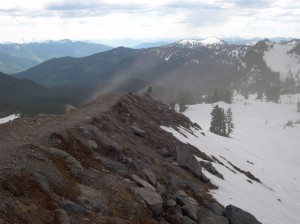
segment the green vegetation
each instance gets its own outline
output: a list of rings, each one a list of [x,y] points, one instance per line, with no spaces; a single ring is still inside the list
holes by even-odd
[[[231,108],[228,108],[228,109],[225,114],[225,110],[217,105],[215,105],[211,113],[212,116],[211,123],[210,131],[214,133],[222,136],[229,137],[230,135],[233,131],[234,127]]]

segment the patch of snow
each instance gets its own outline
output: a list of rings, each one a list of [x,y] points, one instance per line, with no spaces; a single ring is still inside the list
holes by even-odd
[[[184,39],[177,42],[179,44],[190,48],[200,46],[208,46],[215,45],[213,46],[220,45],[224,45],[224,41],[223,41],[216,37],[212,37],[205,39],[201,40],[189,39]]]
[[[199,41],[204,45],[224,45],[224,42],[218,38],[216,37],[212,37]]]
[[[164,59],[164,60],[168,62],[168,61],[172,55],[171,53],[169,56]]]
[[[12,115],[2,118],[0,118],[0,124],[6,123],[20,117],[20,115],[18,114],[12,114]]]
[[[180,133],[173,129],[168,127],[161,127],[165,130],[170,132],[182,142],[189,143],[193,145],[211,157],[213,156],[227,166],[226,167],[214,161],[213,166],[224,176],[224,180],[212,175],[204,170],[204,174],[219,188],[210,192],[219,202],[225,206],[233,204],[255,215],[258,220],[265,224],[291,224],[300,223],[300,215],[299,211],[300,205],[300,164],[299,160],[300,156],[299,144],[300,134],[300,125],[296,125],[292,128],[284,128],[284,123],[289,120],[299,120],[300,114],[296,112],[296,106],[293,104],[277,104],[259,100],[255,100],[256,95],[250,95],[248,100],[243,99],[243,97],[235,94],[233,104],[227,104],[219,101],[218,105],[225,109],[231,107],[233,114],[233,120],[235,128],[231,138],[222,137],[209,132],[210,123],[211,117],[210,113],[213,106],[209,104],[190,105],[184,113],[184,114],[203,128],[206,136],[201,135],[202,131],[192,130],[196,137],[184,129],[179,127]],[[263,183],[261,183],[251,180],[246,176],[235,169],[230,163],[245,171],[249,171]],[[281,96],[281,101],[286,102],[291,99],[294,102],[300,98],[300,94],[296,95],[291,95]]]

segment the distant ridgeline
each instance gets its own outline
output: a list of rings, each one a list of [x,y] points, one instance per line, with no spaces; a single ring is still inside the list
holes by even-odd
[[[211,38],[207,40],[182,40],[172,44],[145,49],[133,49],[121,47],[81,58],[64,57],[52,59],[20,73],[14,74],[15,77],[29,79],[48,88],[51,94],[51,100],[55,94],[56,101],[81,104],[84,98],[88,99],[100,93],[115,91],[122,91],[145,92],[151,84],[152,88],[152,97],[170,105],[178,103],[183,105],[203,102],[212,102],[216,91],[220,92],[220,100],[225,100],[223,93],[234,90],[240,91],[244,96],[256,92],[259,98],[266,96],[268,100],[277,102],[280,94],[291,94],[300,92],[300,69],[299,58],[300,40],[295,40],[277,43],[267,40],[260,41],[253,45],[237,45],[229,44],[216,38]]]

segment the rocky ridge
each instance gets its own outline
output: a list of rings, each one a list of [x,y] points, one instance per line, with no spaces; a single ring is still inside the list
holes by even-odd
[[[150,96],[142,95],[116,93],[103,95],[79,109],[74,109],[64,116],[43,114],[28,118],[21,118],[11,122],[0,125],[0,173],[0,223],[57,223],[61,224],[76,223],[201,223],[227,224],[246,223],[259,223],[252,215],[233,206],[223,207],[210,196],[209,190],[214,187],[202,173],[202,166],[192,155],[196,155],[209,163],[211,159],[193,146],[182,143],[170,134],[161,129],[160,126],[178,127],[202,129],[201,127],[182,115],[175,112],[165,105],[154,101]]]

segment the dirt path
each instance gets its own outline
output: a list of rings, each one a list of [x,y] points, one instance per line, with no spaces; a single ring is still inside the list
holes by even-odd
[[[0,124],[0,159],[5,150],[11,147],[18,146],[25,144],[33,143],[54,132],[69,128],[83,122],[83,121],[106,111],[118,101],[123,94],[121,93],[111,93],[102,95],[97,98],[84,106],[68,115],[51,115],[41,114],[34,117],[19,119],[4,124]]]

